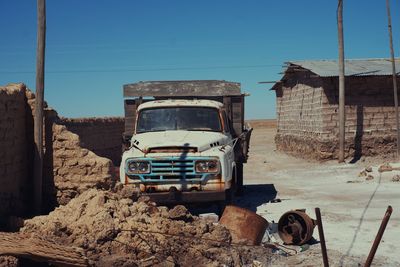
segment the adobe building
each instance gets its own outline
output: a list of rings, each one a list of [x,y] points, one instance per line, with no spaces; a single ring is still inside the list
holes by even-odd
[[[271,90],[275,90],[276,94],[277,122],[277,133],[275,139],[277,149],[303,157],[324,160],[337,158],[339,145],[338,140],[339,125],[338,102],[338,62],[329,60],[319,61],[292,61],[287,63],[282,79],[273,86]],[[346,60],[345,65],[345,133],[346,137],[345,154],[347,158],[358,159],[362,156],[387,155],[395,153],[396,145],[396,127],[391,65],[390,59],[367,59],[365,60]],[[400,70],[400,59],[396,59],[397,70]]]

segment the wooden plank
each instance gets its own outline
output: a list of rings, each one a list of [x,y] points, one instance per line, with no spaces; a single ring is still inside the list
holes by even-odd
[[[241,95],[240,90],[240,83],[232,82],[221,80],[188,80],[186,81],[150,81],[124,85],[124,97],[145,97],[147,96],[160,97],[197,96],[216,96],[237,95]]]
[[[75,247],[62,245],[44,238],[24,233],[8,233],[0,232],[0,256],[11,256],[24,258],[40,262],[44,262],[59,266],[89,266],[88,261],[82,249]]]

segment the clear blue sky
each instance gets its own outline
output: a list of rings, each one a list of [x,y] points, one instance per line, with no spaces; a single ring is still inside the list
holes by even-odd
[[[210,1],[144,0],[140,1],[126,0],[111,1],[101,0],[47,0],[47,44],[46,57],[45,100],[63,116],[71,117],[123,115],[122,84],[146,80],[221,79],[241,82],[243,90],[251,94],[247,99],[246,119],[275,118],[275,93],[267,90],[273,85],[258,84],[259,81],[280,80],[281,64],[289,60],[314,59],[337,59],[336,0],[242,1]],[[0,0],[0,86],[12,82],[25,82],[31,90],[35,88],[36,14],[36,0]],[[345,58],[389,57],[386,10],[384,0],[352,1],[344,0]],[[400,3],[391,0],[392,16],[396,57],[400,51]]]

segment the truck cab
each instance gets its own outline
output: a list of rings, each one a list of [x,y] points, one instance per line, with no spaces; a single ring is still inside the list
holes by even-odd
[[[130,102],[136,107],[128,109],[125,101],[126,121],[126,129],[124,138],[128,146],[122,157],[120,169],[120,181],[126,186],[132,186],[138,189],[142,194],[147,195],[155,202],[168,203],[230,201],[234,192],[239,192],[243,184],[242,175],[243,157],[237,154],[243,154],[243,140],[250,139],[251,128],[239,135],[235,134],[229,108],[224,101],[218,101],[218,97],[206,96],[199,89],[200,85],[194,89],[187,90],[188,81],[172,82],[176,85],[174,90],[181,89],[177,95],[166,96],[165,84],[170,85],[171,82],[156,82],[163,93],[160,97],[160,90],[147,88],[155,82],[150,82],[135,84],[135,89],[134,95],[139,97]],[[151,95],[151,99],[144,99],[142,94]],[[134,124],[126,120],[133,119],[132,111],[134,111]]]

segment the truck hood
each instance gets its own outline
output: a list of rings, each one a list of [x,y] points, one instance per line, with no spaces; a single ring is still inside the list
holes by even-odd
[[[225,135],[219,132],[199,131],[186,131],[177,130],[173,131],[152,132],[137,134],[132,137],[132,144],[144,151],[154,148],[173,147],[191,147],[196,148],[198,152],[202,152],[209,149],[213,147],[219,146],[227,144],[229,138]]]

